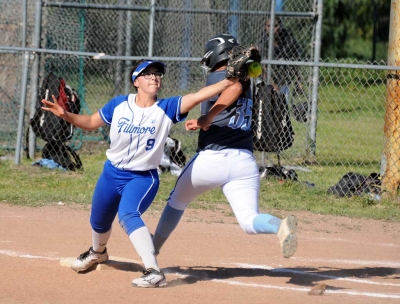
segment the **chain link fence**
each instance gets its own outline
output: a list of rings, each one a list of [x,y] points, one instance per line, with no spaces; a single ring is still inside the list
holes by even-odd
[[[81,112],[91,114],[116,95],[130,93],[131,88],[129,71],[138,59],[153,57],[165,61],[168,69],[160,96],[165,97],[193,92],[204,86],[205,76],[199,62],[203,54],[206,40],[220,33],[229,33],[237,37],[241,44],[256,44],[260,49],[264,66],[263,81],[276,86],[285,96],[294,133],[293,145],[280,153],[280,164],[296,171],[300,180],[325,188],[336,183],[344,174],[351,171],[366,174],[380,172],[384,140],[384,120],[386,96],[386,76],[388,69],[383,62],[373,66],[366,62],[352,61],[320,60],[319,56],[321,11],[317,10],[322,0],[286,0],[282,11],[281,1],[231,0],[115,0],[43,1],[1,0],[0,5],[0,36],[3,37],[0,48],[0,109],[3,113],[0,119],[0,147],[3,155],[15,153],[18,142],[20,104],[25,107],[24,132],[21,144],[25,150],[31,148],[25,142],[26,130],[31,117],[42,80],[51,72],[65,79],[67,83],[77,91],[81,102]],[[95,132],[87,132],[77,129],[69,145],[80,153],[85,153],[85,147],[94,142],[107,142],[107,129],[101,129]],[[276,38],[281,38],[278,33],[267,28],[268,20],[291,34],[290,47],[297,52],[285,56],[274,53],[269,34]],[[180,140],[185,154],[188,158],[196,152],[197,133],[187,133],[181,123],[173,128],[171,136]],[[271,166],[278,162],[276,153],[255,151],[260,166]],[[24,57],[29,53],[27,88],[23,88]],[[33,148],[37,159],[44,143],[37,139]],[[199,116],[199,108],[188,114],[191,119]],[[28,11],[21,25],[25,3]],[[256,90],[256,80],[252,90]]]

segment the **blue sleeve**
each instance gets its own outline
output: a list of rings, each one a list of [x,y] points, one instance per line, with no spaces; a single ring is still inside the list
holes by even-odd
[[[104,122],[108,125],[111,125],[114,109],[121,103],[127,100],[128,98],[128,96],[117,96],[111,100],[100,109],[99,112],[100,116]]]
[[[188,114],[188,113],[181,114],[180,112],[182,96],[173,96],[175,97],[170,97],[165,99],[161,99],[158,104],[158,105],[164,112],[173,122],[175,125],[177,122],[181,122],[185,120]]]

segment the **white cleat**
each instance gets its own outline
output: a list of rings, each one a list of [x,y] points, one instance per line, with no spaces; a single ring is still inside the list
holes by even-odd
[[[163,287],[167,285],[166,279],[164,274],[162,271],[158,271],[150,268],[142,272],[145,274],[141,277],[132,281],[132,286],[136,287],[149,288]]]
[[[91,267],[92,266],[96,264],[102,263],[108,260],[109,258],[107,251],[107,249],[104,249],[104,251],[100,253],[95,251],[90,246],[89,250],[83,253],[72,263],[71,268],[77,272],[85,271]]]
[[[288,258],[292,256],[295,252],[297,248],[297,238],[296,234],[297,226],[297,221],[295,216],[291,215],[289,215],[289,216],[282,220],[277,233],[279,239],[283,257]]]

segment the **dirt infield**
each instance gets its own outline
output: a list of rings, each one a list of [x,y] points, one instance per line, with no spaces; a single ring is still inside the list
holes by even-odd
[[[131,280],[141,275],[140,260],[122,229],[115,221],[111,239],[108,245],[109,254],[116,260],[127,258],[128,262],[115,261],[108,266],[79,275],[67,267],[60,265],[60,260],[76,257],[90,246],[89,210],[78,207],[60,206],[33,208],[11,206],[0,203],[0,303],[196,303],[396,303],[400,303],[400,223],[318,215],[307,213],[295,213],[299,221],[299,248],[291,259],[282,259],[276,235],[246,235],[236,223],[234,218],[225,215],[229,209],[212,212],[188,210],[174,234],[166,244],[159,258],[159,263],[167,275],[168,287],[156,289],[139,289],[131,286]],[[146,213],[144,218],[150,230],[154,231],[159,215],[157,211]],[[321,296],[308,295],[309,289],[316,284],[327,283],[326,293]]]

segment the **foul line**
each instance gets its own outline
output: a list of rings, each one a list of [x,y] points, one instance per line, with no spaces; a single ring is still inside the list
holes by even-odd
[[[303,271],[283,268],[274,268],[269,266],[248,264],[236,263],[237,264],[232,264],[242,268],[249,269],[263,269],[268,270],[274,273],[291,273],[317,277],[334,280],[347,281],[352,282],[372,285],[391,286],[399,286],[400,288],[400,284],[390,283],[380,283],[365,279],[359,279],[347,278],[335,276]]]
[[[22,253],[5,250],[0,250],[0,254],[2,254],[13,257],[25,258],[34,259],[39,259],[56,260],[60,260],[60,258],[53,257],[55,258],[44,256],[36,256],[28,254],[24,254]]]
[[[365,284],[369,284],[387,286],[400,286],[400,284],[388,283],[380,283],[368,280],[354,279],[338,277],[333,276],[294,270],[282,268],[274,268],[269,266],[238,263],[234,263],[229,265],[238,266],[243,268],[256,269],[264,269],[278,273],[295,273],[297,274],[315,276],[330,279],[347,281]],[[166,269],[164,273],[174,274],[183,278],[192,277],[205,281],[209,281],[217,283],[247,287],[252,287],[284,290],[299,291],[304,292],[309,290],[309,288],[286,287],[282,286],[263,284],[247,283],[231,280],[212,279],[202,278],[192,275],[183,274],[178,272],[171,272]],[[400,294],[375,293],[352,291],[340,291],[326,290],[325,293],[337,294],[341,294],[382,298],[389,298],[400,299]],[[59,260],[61,258],[42,256],[38,256],[5,250],[0,250],[0,254],[1,254],[13,257],[36,259]]]
[[[214,279],[200,278],[196,276],[192,275],[183,274],[178,272],[173,272],[165,271],[165,273],[173,274],[178,276],[182,278],[192,277],[198,279],[202,281],[208,281],[230,285],[245,287],[252,287],[270,289],[286,290],[293,291],[308,292],[311,288],[306,288],[288,287],[273,285],[264,284],[248,283],[238,282],[240,281],[228,280]],[[359,296],[363,296],[379,298],[389,298],[400,299],[400,294],[396,294],[374,293],[369,292],[347,291],[340,291],[326,290],[325,293],[338,294],[342,294]]]
[[[270,285],[258,284],[253,284],[245,283],[234,281],[227,281],[216,279],[211,280],[218,283],[223,283],[231,285],[237,285],[247,287],[255,287],[273,289],[288,290],[299,291],[304,292],[304,291],[308,292],[311,288],[300,288],[286,287]],[[336,291],[326,290],[325,293],[338,294],[354,295],[359,296],[364,296],[380,298],[391,298],[400,299],[400,295],[393,294],[373,293],[366,292],[346,291]]]
[[[372,246],[379,247],[400,247],[400,245],[393,243],[372,243],[368,242],[351,240],[339,238],[335,238],[317,237],[306,237],[302,239],[305,241],[325,241],[329,240],[329,242],[337,242],[350,243],[354,244],[355,243]]]
[[[295,260],[310,262],[317,262],[347,264],[354,265],[373,266],[377,267],[378,266],[383,267],[400,268],[400,263],[396,261],[388,261],[366,260],[353,260],[331,259],[312,259],[297,257],[293,257],[290,259]]]

